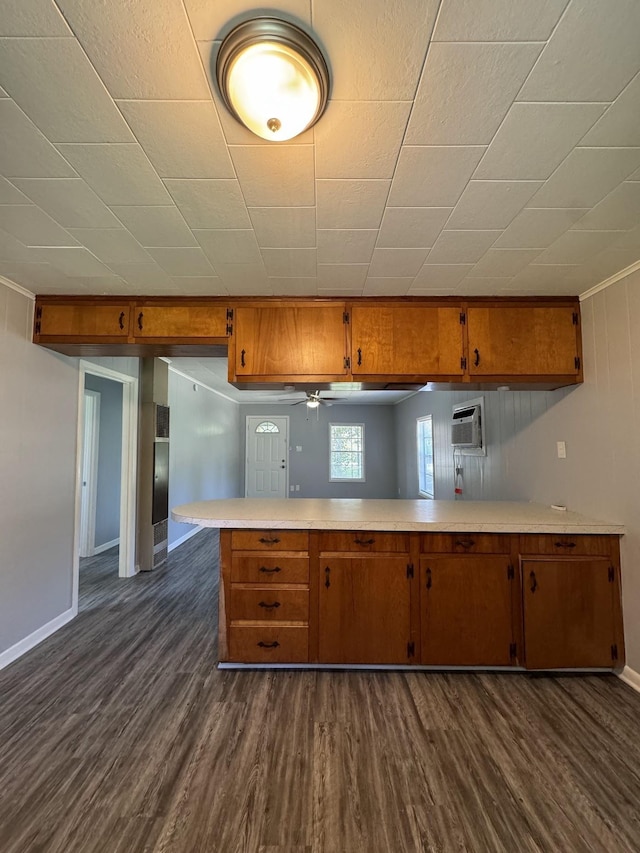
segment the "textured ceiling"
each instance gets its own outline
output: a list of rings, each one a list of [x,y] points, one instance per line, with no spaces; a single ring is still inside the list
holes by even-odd
[[[640,259],[640,2],[628,0],[281,0],[280,12],[316,34],[333,72],[329,108],[316,127],[291,143],[269,144],[253,136],[226,113],[211,82],[210,63],[221,37],[254,6],[242,0],[2,0],[0,18],[0,275],[36,293],[223,295],[307,295],[578,294]]]

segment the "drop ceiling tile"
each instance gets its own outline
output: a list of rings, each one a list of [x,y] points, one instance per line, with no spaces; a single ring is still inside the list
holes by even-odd
[[[638,49],[638,34],[640,30],[640,4],[635,0],[617,0],[614,13],[609,3],[593,0],[573,0],[545,48],[539,60],[518,95],[518,100],[529,101],[613,101],[640,68],[640,53]]]
[[[88,226],[104,228],[119,227],[118,220],[105,204],[81,178],[15,178],[14,183],[38,206],[64,227],[84,227]]]
[[[255,12],[256,4],[253,0],[218,0],[214,3],[209,0],[185,0],[185,5],[196,40],[209,39],[225,34],[237,23],[247,16],[247,12]],[[311,20],[310,0],[279,0],[277,5],[279,18],[309,25]]]
[[[317,227],[321,229],[379,229],[391,182],[379,180],[368,181],[318,180],[316,184],[317,202]]]
[[[428,249],[404,248],[375,248],[369,270],[369,276],[378,278],[383,277],[414,277],[423,264],[428,253]]]
[[[308,277],[316,274],[316,248],[287,248],[283,249],[273,248],[263,248],[262,253],[265,267],[268,275],[274,277]]]
[[[177,208],[173,206],[113,206],[113,211],[122,223],[140,243],[144,247],[182,247],[197,246],[196,241]]]
[[[315,207],[292,207],[272,208],[249,208],[249,215],[252,222],[257,240],[261,247],[278,248],[303,248],[307,247],[316,248],[316,218]]]
[[[315,202],[314,175],[314,150],[312,146],[268,145],[258,146],[235,146],[231,148],[231,155],[248,207],[280,207],[313,206]]]
[[[258,263],[228,264],[217,264],[216,269],[219,274],[223,284],[228,289],[229,293],[238,295],[269,294],[271,290],[263,262]]]
[[[578,265],[564,264],[548,264],[544,265],[536,264],[531,264],[513,278],[509,286],[508,290],[523,290],[533,293],[544,293],[552,295],[556,292],[556,288],[561,284],[572,271],[578,269]]]
[[[426,292],[433,290],[447,290],[451,293],[454,289],[473,267],[473,264],[426,264],[421,267],[414,280],[412,288],[412,292],[418,290],[422,290]]]
[[[638,247],[640,247],[640,226],[638,226],[618,236],[612,245],[612,247],[619,248],[624,250],[631,249],[638,251]]]
[[[571,230],[562,235],[536,259],[536,264],[581,264],[588,260],[615,241],[619,235],[614,231],[581,231]]]
[[[623,182],[617,187],[604,199],[574,225],[574,229],[579,230],[586,229],[594,231],[603,230],[628,230],[640,224],[640,182]]]
[[[235,176],[215,107],[211,101],[122,101],[117,102],[133,132],[160,176],[170,178],[234,178]]]
[[[296,277],[289,278],[269,277],[268,281],[273,295],[280,296],[315,296],[318,294],[317,281],[315,277]]]
[[[318,287],[318,296],[323,297],[338,297],[343,298],[354,297],[358,297],[362,296],[363,285],[359,287],[337,286],[335,287],[330,286],[326,287]]]
[[[496,242],[494,247],[499,249],[512,248],[516,249],[535,248],[543,249],[547,247],[566,231],[587,212],[587,208],[575,209],[549,208],[537,208],[533,209],[525,209],[518,214]]]
[[[330,229],[317,231],[318,251],[318,262],[329,264],[351,263],[356,264],[368,264],[372,256],[378,234],[378,230],[352,230]]]
[[[215,272],[201,248],[151,248],[149,253],[159,266],[170,276],[212,276]]]
[[[451,208],[423,207],[387,207],[384,214],[377,244],[378,248],[386,248],[431,247],[442,229],[451,212]]]
[[[44,248],[34,249],[34,256],[58,270],[65,276],[107,276],[112,272],[83,246],[72,246],[56,247],[51,246]]]
[[[318,286],[318,290],[337,289],[344,288],[352,291],[361,290],[364,285],[369,269],[369,264],[318,264],[317,270]]]
[[[405,139],[406,144],[453,145],[482,145],[490,142],[541,50],[542,44],[456,43],[436,43],[431,45],[416,97]]]
[[[565,160],[530,201],[528,206],[538,208],[590,208],[595,205],[637,168],[640,163],[640,148],[577,148],[569,154]]]
[[[71,235],[43,211],[35,205],[5,205],[0,207],[0,228],[11,234],[26,246],[73,246],[77,243]]]
[[[84,276],[67,276],[65,282],[65,293],[74,293],[74,288],[78,288],[78,292],[83,292],[94,295],[115,295],[119,294],[130,295],[130,288],[119,276],[113,275],[95,276],[86,277]]]
[[[533,4],[528,0],[448,0],[441,7],[432,41],[458,42],[463,41],[484,42],[547,41],[569,0],[544,0]]]
[[[72,168],[11,99],[1,99],[0,104],[0,127],[2,127],[2,145],[0,145],[0,172],[7,177],[60,177],[71,176],[75,174]]]
[[[584,138],[580,144],[587,146],[640,146],[640,122],[637,117],[640,113],[640,74],[639,72]]]
[[[48,263],[28,262],[4,262],[0,263],[0,273],[8,279],[34,293],[42,292],[44,288],[48,288],[50,292],[63,292],[63,286],[65,277]]]
[[[640,181],[640,169],[638,169],[626,180],[633,181]]]
[[[413,276],[407,277],[367,277],[362,293],[363,296],[404,296],[408,294],[413,282]]]
[[[69,228],[69,233],[90,251],[100,260],[109,265],[113,262],[120,263],[149,263],[151,259],[148,253],[126,229],[120,228]]]
[[[0,261],[28,262],[30,259],[30,249],[28,248],[11,234],[3,230],[0,230]]]
[[[485,146],[402,146],[389,195],[389,206],[406,207],[425,206],[442,207],[453,206],[458,200],[486,149]]]
[[[442,231],[428,256],[428,265],[449,265],[472,264],[476,263],[501,234],[501,230],[484,230],[480,231],[461,230],[457,231]]]
[[[9,97],[7,92],[1,87],[0,88],[0,99],[5,99]]]
[[[474,181],[469,183],[455,208],[447,225],[448,230],[483,229],[502,229],[507,227],[540,187],[542,183],[535,181]]]
[[[3,0],[0,21],[0,36],[22,37],[71,36],[71,32],[60,12],[52,0]]]
[[[497,278],[512,277],[536,258],[540,253],[540,249],[504,249],[490,248],[468,274],[468,278]]]
[[[466,277],[456,289],[455,293],[457,296],[502,295],[507,288],[512,279],[508,277],[490,278],[472,278]]]
[[[336,100],[409,100],[413,97],[439,4],[436,0],[404,0],[401,7],[386,0],[352,0],[347,4],[340,0],[325,0],[313,4],[313,27],[323,47],[331,68],[338,69],[332,82],[332,98]],[[384,69],[384,73],[372,73],[372,64],[379,69]]]
[[[6,90],[48,139],[53,142],[127,142],[132,140],[132,134],[78,42],[72,38],[27,38],[23,39],[0,39],[0,77]]]
[[[160,292],[168,292],[172,286],[171,279],[154,261],[147,263],[110,263],[109,267],[129,285],[133,294],[138,294]]]
[[[9,204],[29,204],[29,199],[15,186],[4,178],[0,177],[0,205]]]
[[[113,145],[107,144],[62,144],[58,147],[63,156],[102,199],[107,205],[166,205],[172,203],[169,194],[138,143]]]
[[[331,101],[325,114],[315,129],[316,159],[316,174],[318,178],[375,179],[392,178],[398,154],[402,141],[411,106],[411,102],[371,101]]]
[[[477,179],[547,179],[604,111],[605,104],[515,103],[510,109],[473,176]]]
[[[178,289],[179,295],[188,296],[210,296],[227,295],[227,289],[223,284],[220,278],[216,276],[179,276],[181,277],[172,276],[172,282]]]
[[[262,259],[253,229],[205,230],[193,229],[193,234],[214,267],[221,263],[261,263]]]
[[[208,97],[208,87],[186,13],[182,4],[171,0],[160,0],[152,4],[119,0],[111,0],[107,3],[88,3],[84,0],[57,0],[57,3],[113,98],[138,99],[196,100]]]
[[[238,180],[190,179],[166,179],[165,184],[188,224],[193,228],[206,229],[228,228],[241,229],[250,227],[250,222]]]

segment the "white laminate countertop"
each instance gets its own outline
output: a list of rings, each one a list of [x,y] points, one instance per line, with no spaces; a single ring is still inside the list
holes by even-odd
[[[624,525],[592,519],[574,512],[557,510],[545,505],[522,502],[448,501],[434,500],[318,499],[259,499],[237,498],[202,501],[174,507],[170,513],[174,520],[208,527],[231,528],[405,531],[444,532],[550,533],[563,534],[624,534]]]

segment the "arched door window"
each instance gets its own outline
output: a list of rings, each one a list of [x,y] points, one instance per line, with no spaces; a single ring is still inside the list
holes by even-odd
[[[279,429],[277,425],[272,422],[268,421],[264,421],[259,423],[255,429],[255,433],[279,433]]]

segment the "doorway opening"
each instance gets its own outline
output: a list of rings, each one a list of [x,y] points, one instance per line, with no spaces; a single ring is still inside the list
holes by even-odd
[[[245,496],[252,498],[286,498],[288,494],[289,416],[246,416],[245,486]]]

